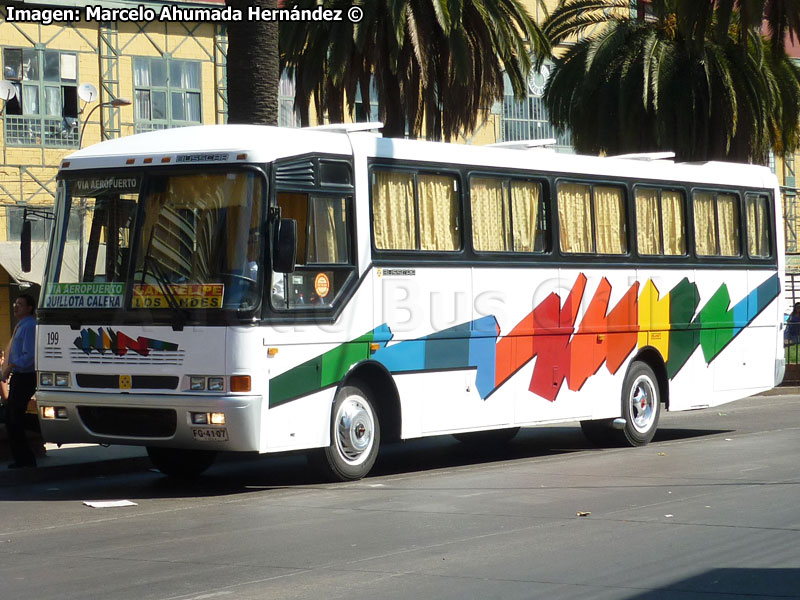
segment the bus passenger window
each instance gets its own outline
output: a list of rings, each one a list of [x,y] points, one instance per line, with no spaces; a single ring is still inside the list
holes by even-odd
[[[469,183],[470,189],[473,246],[476,251],[508,251],[511,247],[510,211],[506,191],[506,182],[500,179],[485,177],[471,177]]]
[[[527,181],[512,181],[510,187],[512,212],[513,244],[513,250],[517,252],[544,252],[546,248],[545,239],[545,228],[543,204],[540,184]]]
[[[635,192],[637,236],[637,250],[640,255],[684,255],[686,245],[684,230],[683,194],[679,191],[673,190],[663,190],[652,188],[637,188]]]
[[[460,239],[458,221],[459,206],[455,179],[450,176],[419,174],[418,179],[420,226],[420,249],[431,251],[454,251],[460,249]]]
[[[559,183],[558,188],[558,207],[560,242],[561,250],[567,253],[588,253],[593,251],[591,208],[591,189],[588,185],[568,183]]]
[[[637,234],[637,251],[642,255],[656,255],[661,254],[661,235],[659,201],[659,195],[658,190],[637,188],[635,197]]]
[[[473,246],[476,251],[483,252],[513,251],[518,252],[543,252],[545,248],[544,223],[541,196],[541,185],[535,182],[475,176],[470,178],[470,188]]]
[[[594,194],[594,213],[596,252],[600,254],[623,254],[627,252],[627,242],[625,232],[625,215],[624,196],[621,188],[605,186],[595,186],[593,190]]]
[[[459,218],[460,209],[457,182],[454,177],[447,175],[401,172],[375,169],[372,175],[372,192],[373,234],[376,248],[390,250],[454,251],[461,249]]]
[[[747,228],[748,252],[751,257],[760,258],[767,258],[771,256],[770,246],[768,200],[767,196],[761,196],[747,195]]]
[[[560,241],[561,250],[566,253],[626,254],[627,250],[626,223],[624,196],[622,188],[615,186],[607,186],[572,183],[558,183],[558,206]]]
[[[663,252],[666,255],[686,255],[686,239],[684,221],[684,196],[682,192],[674,190],[661,190],[661,213]]]
[[[719,247],[721,256],[738,256],[740,253],[739,240],[739,220],[738,197],[730,194],[719,194],[717,197],[717,213],[719,224]]]
[[[372,195],[373,225],[373,231],[376,248],[390,250],[411,250],[416,248],[416,211],[414,195],[414,181],[413,174],[409,173],[376,170],[373,174]]]
[[[739,241],[739,220],[738,199],[737,195],[703,191],[693,192],[695,243],[698,256],[739,256],[740,252]]]

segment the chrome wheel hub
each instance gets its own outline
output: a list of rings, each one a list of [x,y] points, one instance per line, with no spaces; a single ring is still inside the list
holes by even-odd
[[[356,396],[346,398],[339,407],[335,422],[336,448],[341,457],[347,462],[353,465],[359,464],[367,458],[374,442],[374,420],[371,410]]]
[[[656,416],[657,407],[656,403],[658,400],[653,383],[648,377],[640,376],[634,381],[629,398],[629,407],[632,424],[637,431],[641,433],[647,432],[652,426]]]

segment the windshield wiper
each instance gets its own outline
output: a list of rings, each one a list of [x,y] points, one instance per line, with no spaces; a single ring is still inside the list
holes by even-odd
[[[173,320],[172,327],[174,331],[182,331],[188,318],[189,314],[187,310],[181,307],[179,302],[174,293],[170,287],[170,282],[158,260],[154,260],[150,261],[146,261],[144,270],[142,276],[142,283],[148,271],[147,267],[148,263],[152,268],[150,272],[155,278],[161,292],[167,301],[168,306],[173,312],[177,319]]]

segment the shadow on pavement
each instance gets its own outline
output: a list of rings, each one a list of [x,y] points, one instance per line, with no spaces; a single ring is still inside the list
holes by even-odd
[[[800,598],[800,569],[764,568],[723,568],[711,570],[696,576],[669,584],[665,586],[628,597],[624,600],[655,600],[722,597],[767,599],[772,598]]]
[[[210,469],[195,480],[185,481],[169,478],[149,467],[149,461],[142,458],[116,470],[110,462],[102,470],[78,467],[71,475],[41,469],[29,471],[26,476],[0,486],[7,501],[105,500],[143,498],[210,497],[303,487],[327,488],[332,485],[325,481],[308,463],[304,453],[277,455],[237,454],[221,455]],[[440,436],[384,445],[373,469],[366,481],[375,477],[412,474],[428,471],[590,451],[601,452],[605,449],[593,447],[583,435],[578,426],[523,428],[511,442],[492,446],[461,443],[451,436]],[[730,430],[665,429],[659,431],[653,443],[717,435]]]

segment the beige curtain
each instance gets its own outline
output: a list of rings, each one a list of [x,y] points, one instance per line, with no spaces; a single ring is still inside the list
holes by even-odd
[[[511,181],[511,196],[513,231],[513,250],[517,252],[532,252],[536,250],[536,243],[537,235],[543,234],[539,230],[539,223],[540,193],[541,187],[538,183],[523,181]]]
[[[409,173],[375,170],[373,174],[372,199],[373,217],[373,227],[376,247],[380,249],[414,249],[416,245],[416,211],[414,201],[414,190],[413,175]]]
[[[663,250],[665,255],[684,255],[686,252],[686,246],[683,203],[683,193],[673,190],[662,190],[661,195],[662,219],[662,228]]]
[[[697,254],[703,256],[713,255],[716,254],[716,237],[717,239],[714,199],[713,194],[708,192],[695,192],[693,195],[694,219],[695,241]]]
[[[337,263],[346,262],[346,248],[340,247],[338,234],[346,231],[343,219],[345,213],[344,198],[328,198],[316,197],[312,199],[311,234],[309,241],[309,263]]]
[[[748,209],[747,224],[748,252],[751,257],[768,257],[770,253],[769,244],[769,227],[767,218],[768,214],[767,207],[767,199],[762,196],[748,196],[747,209]]]
[[[658,199],[658,190],[653,189],[637,188],[635,197],[636,211],[637,251],[643,255],[651,255],[660,254],[661,244],[659,222]]]
[[[588,253],[593,251],[591,232],[591,203],[590,186],[580,184],[560,183],[558,187],[558,202],[560,245],[562,251],[569,253]]]
[[[720,254],[723,256],[737,256],[740,254],[739,237],[739,230],[738,197],[730,194],[718,194],[717,199],[717,210],[719,226],[719,240]]]
[[[470,190],[473,238],[473,245],[476,251],[504,251],[510,248],[509,238],[510,234],[508,223],[508,209],[503,188],[503,181],[499,179],[482,177],[470,177]]]
[[[458,198],[454,178],[449,176],[418,174],[419,207],[420,215],[420,250],[435,251],[453,251],[459,249],[458,214]]]
[[[624,196],[621,188],[604,186],[595,186],[594,190],[595,210],[595,227],[596,251],[600,254],[622,254],[628,251],[625,233],[625,217]]]

